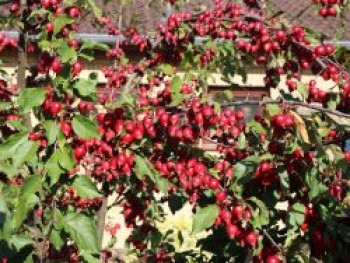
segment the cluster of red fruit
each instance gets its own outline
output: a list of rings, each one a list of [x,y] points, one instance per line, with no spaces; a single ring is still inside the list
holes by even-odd
[[[246,245],[250,247],[255,247],[259,239],[259,235],[255,232],[249,229],[249,224],[244,227],[242,223],[251,221],[251,213],[249,209],[240,204],[236,204],[230,206],[232,210],[228,210],[231,209],[227,207],[223,207],[220,211],[215,223],[216,226],[225,225],[227,233],[230,238],[237,238],[238,243],[242,245]]]
[[[308,85],[309,93],[308,101],[311,102],[318,102],[323,104],[325,106],[328,101],[328,97],[329,99],[327,92],[321,89],[316,87],[317,83],[315,80],[311,80]]]
[[[61,207],[66,207],[70,205],[71,205],[79,209],[84,210],[88,209],[97,210],[99,209],[103,200],[103,197],[97,197],[93,199],[85,198],[81,198],[73,188],[68,188],[66,192],[64,193],[62,197],[58,198],[59,202],[57,205]]]
[[[0,33],[0,52],[6,48],[17,48],[18,44],[16,39],[8,37],[8,36],[2,33]]]
[[[276,170],[270,162],[264,161],[262,162],[261,162],[255,172],[256,181],[257,180],[258,180],[260,184],[265,186],[269,186],[274,183],[278,183],[278,178],[279,180],[278,174]]]
[[[319,10],[319,15],[322,17],[326,17],[330,16],[334,17],[337,15],[339,6],[340,6],[343,4],[343,0],[314,0],[314,3],[320,7]]]

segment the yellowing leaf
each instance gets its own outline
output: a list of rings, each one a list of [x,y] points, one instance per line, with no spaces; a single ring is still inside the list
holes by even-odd
[[[304,142],[311,144],[310,143],[309,135],[308,133],[305,122],[304,121],[300,116],[300,115],[293,111],[288,112],[294,117],[295,122],[297,129],[300,134],[300,135]]]

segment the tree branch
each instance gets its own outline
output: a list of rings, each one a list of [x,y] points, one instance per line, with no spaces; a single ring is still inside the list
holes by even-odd
[[[275,104],[284,104],[294,106],[300,106],[312,109],[318,111],[322,113],[330,114],[335,116],[345,118],[349,118],[350,120],[350,114],[347,114],[339,111],[326,108],[316,105],[300,101],[282,100],[275,100],[270,99],[266,100],[246,100],[234,102],[226,104],[222,104],[221,106],[225,108],[226,107],[238,106],[253,105]],[[344,125],[342,126],[346,126],[350,127],[350,125]]]
[[[283,250],[274,240],[268,233],[264,228],[263,233],[263,234],[266,238],[267,236],[267,238],[274,247],[278,249],[279,252],[283,253]]]

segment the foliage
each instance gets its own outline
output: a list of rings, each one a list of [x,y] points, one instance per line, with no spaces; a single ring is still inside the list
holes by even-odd
[[[45,262],[51,260],[75,262],[98,262],[102,259],[108,260],[109,252],[101,249],[101,225],[105,207],[120,206],[127,226],[132,230],[126,242],[127,254],[137,261],[164,262],[281,262],[345,262],[350,256],[349,218],[350,212],[349,170],[350,153],[342,150],[343,143],[349,137],[350,89],[350,74],[334,59],[335,48],[331,45],[310,43],[310,39],[318,40],[318,35],[302,27],[290,25],[258,0],[216,1],[212,8],[199,13],[181,11],[181,0],[176,3],[177,11],[170,15],[166,23],[160,25],[153,39],[140,34],[133,28],[120,32],[93,1],[28,1],[29,8],[21,8],[18,1],[13,2],[6,23],[20,29],[21,36],[35,36],[35,40],[21,38],[19,43],[4,34],[0,36],[1,50],[19,49],[27,43],[27,51],[38,55],[36,64],[31,68],[25,86],[2,71],[0,85],[1,134],[0,153],[0,258],[5,262]],[[265,98],[261,101],[237,101],[228,96],[227,104],[214,101],[208,94],[208,81],[216,72],[233,87],[237,86],[234,77],[239,76],[245,82],[249,76],[249,67],[258,65],[264,67],[266,88],[271,88],[272,98]],[[117,39],[115,47],[77,38],[77,25],[88,12],[96,16],[96,23]],[[97,92],[98,76],[83,77],[83,67],[102,54],[111,65],[98,71],[106,80],[105,89],[111,92],[106,98]],[[258,105],[262,111],[251,122],[246,121],[243,112],[235,106]],[[334,88],[327,91],[317,85],[320,78],[333,84]],[[216,154],[209,153],[200,145],[207,141],[216,146]],[[303,77],[309,69],[314,77],[309,83],[304,83]],[[109,230],[113,236],[110,249],[118,235],[116,226]],[[107,198],[115,195],[115,200],[107,206]]]

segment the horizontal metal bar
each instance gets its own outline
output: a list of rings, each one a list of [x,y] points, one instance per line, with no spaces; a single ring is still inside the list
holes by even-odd
[[[78,39],[86,39],[86,40],[99,42],[107,44],[115,44],[117,41],[117,37],[112,35],[104,34],[98,34],[82,33],[78,33],[77,35]],[[349,50],[350,50],[350,40],[341,40],[337,41],[326,41],[323,43],[329,44],[333,44],[338,46],[342,46]],[[18,39],[19,35],[19,31],[0,31],[0,34],[5,34],[12,38],[14,38]],[[202,45],[206,39],[205,37],[196,37],[195,42],[195,44],[200,45]],[[28,36],[29,40],[32,41],[37,39],[37,37],[35,36]],[[121,34],[119,37],[119,41],[120,41],[124,38]]]

